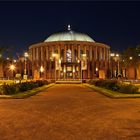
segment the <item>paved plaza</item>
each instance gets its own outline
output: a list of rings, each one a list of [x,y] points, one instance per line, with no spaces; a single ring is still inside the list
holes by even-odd
[[[89,88],[79,84],[75,85],[62,85],[58,84],[45,90],[34,96],[30,97],[26,99],[0,99],[0,140],[140,140],[140,99],[112,99],[105,96],[101,94],[96,92]]]

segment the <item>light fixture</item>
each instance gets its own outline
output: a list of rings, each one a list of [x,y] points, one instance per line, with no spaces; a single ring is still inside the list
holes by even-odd
[[[116,54],[117,57],[119,57],[119,54]]]
[[[131,60],[134,58],[132,56],[128,58]]]
[[[26,51],[24,54],[24,58],[25,56],[27,58],[29,55]]]
[[[40,72],[44,72],[44,69],[42,65],[40,68]]]
[[[116,55],[113,53],[111,53],[110,56],[112,56],[112,57]]]
[[[98,71],[98,68],[96,68],[96,71]]]
[[[59,59],[59,64],[61,64],[61,59]]]
[[[73,73],[75,73],[75,67],[73,70]]]
[[[13,60],[15,64],[16,62],[18,61],[14,59],[15,60]]]
[[[10,66],[10,70],[13,70],[11,71],[15,70],[15,65],[11,64]]]
[[[80,60],[78,58],[77,62],[80,63]]]
[[[63,72],[64,70],[64,73],[66,73],[66,69],[64,68]]]

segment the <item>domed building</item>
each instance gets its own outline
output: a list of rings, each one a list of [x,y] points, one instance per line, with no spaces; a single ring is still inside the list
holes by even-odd
[[[78,79],[76,80],[87,79],[94,79],[98,77],[100,78],[104,78],[107,76],[107,72],[109,67],[109,60],[110,48],[107,44],[99,43],[95,41],[90,37],[86,34],[76,32],[72,30],[71,29],[69,24],[67,31],[53,34],[50,36],[43,42],[29,46],[29,54],[30,58],[29,58],[32,64],[32,74],[34,79],[43,78],[43,79],[47,79],[64,80],[71,80]]]

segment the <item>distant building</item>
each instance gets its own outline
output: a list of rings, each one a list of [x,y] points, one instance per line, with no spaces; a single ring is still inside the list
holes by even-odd
[[[135,66],[132,64],[131,63],[131,62],[133,58],[133,57],[130,56],[129,59],[129,65],[126,66],[125,64],[125,60],[123,59],[121,54],[115,53],[110,53],[110,62],[111,74],[111,78],[115,78],[115,77],[117,78],[119,76],[124,79],[135,79],[140,80],[140,62],[139,65]]]

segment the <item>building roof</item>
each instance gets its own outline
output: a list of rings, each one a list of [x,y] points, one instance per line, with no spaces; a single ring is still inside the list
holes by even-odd
[[[61,32],[53,34],[47,38],[44,42],[48,42],[63,41],[82,41],[91,42],[95,42],[93,39],[86,34],[82,33],[75,32],[71,30],[70,25],[68,25],[68,31],[64,32]]]

